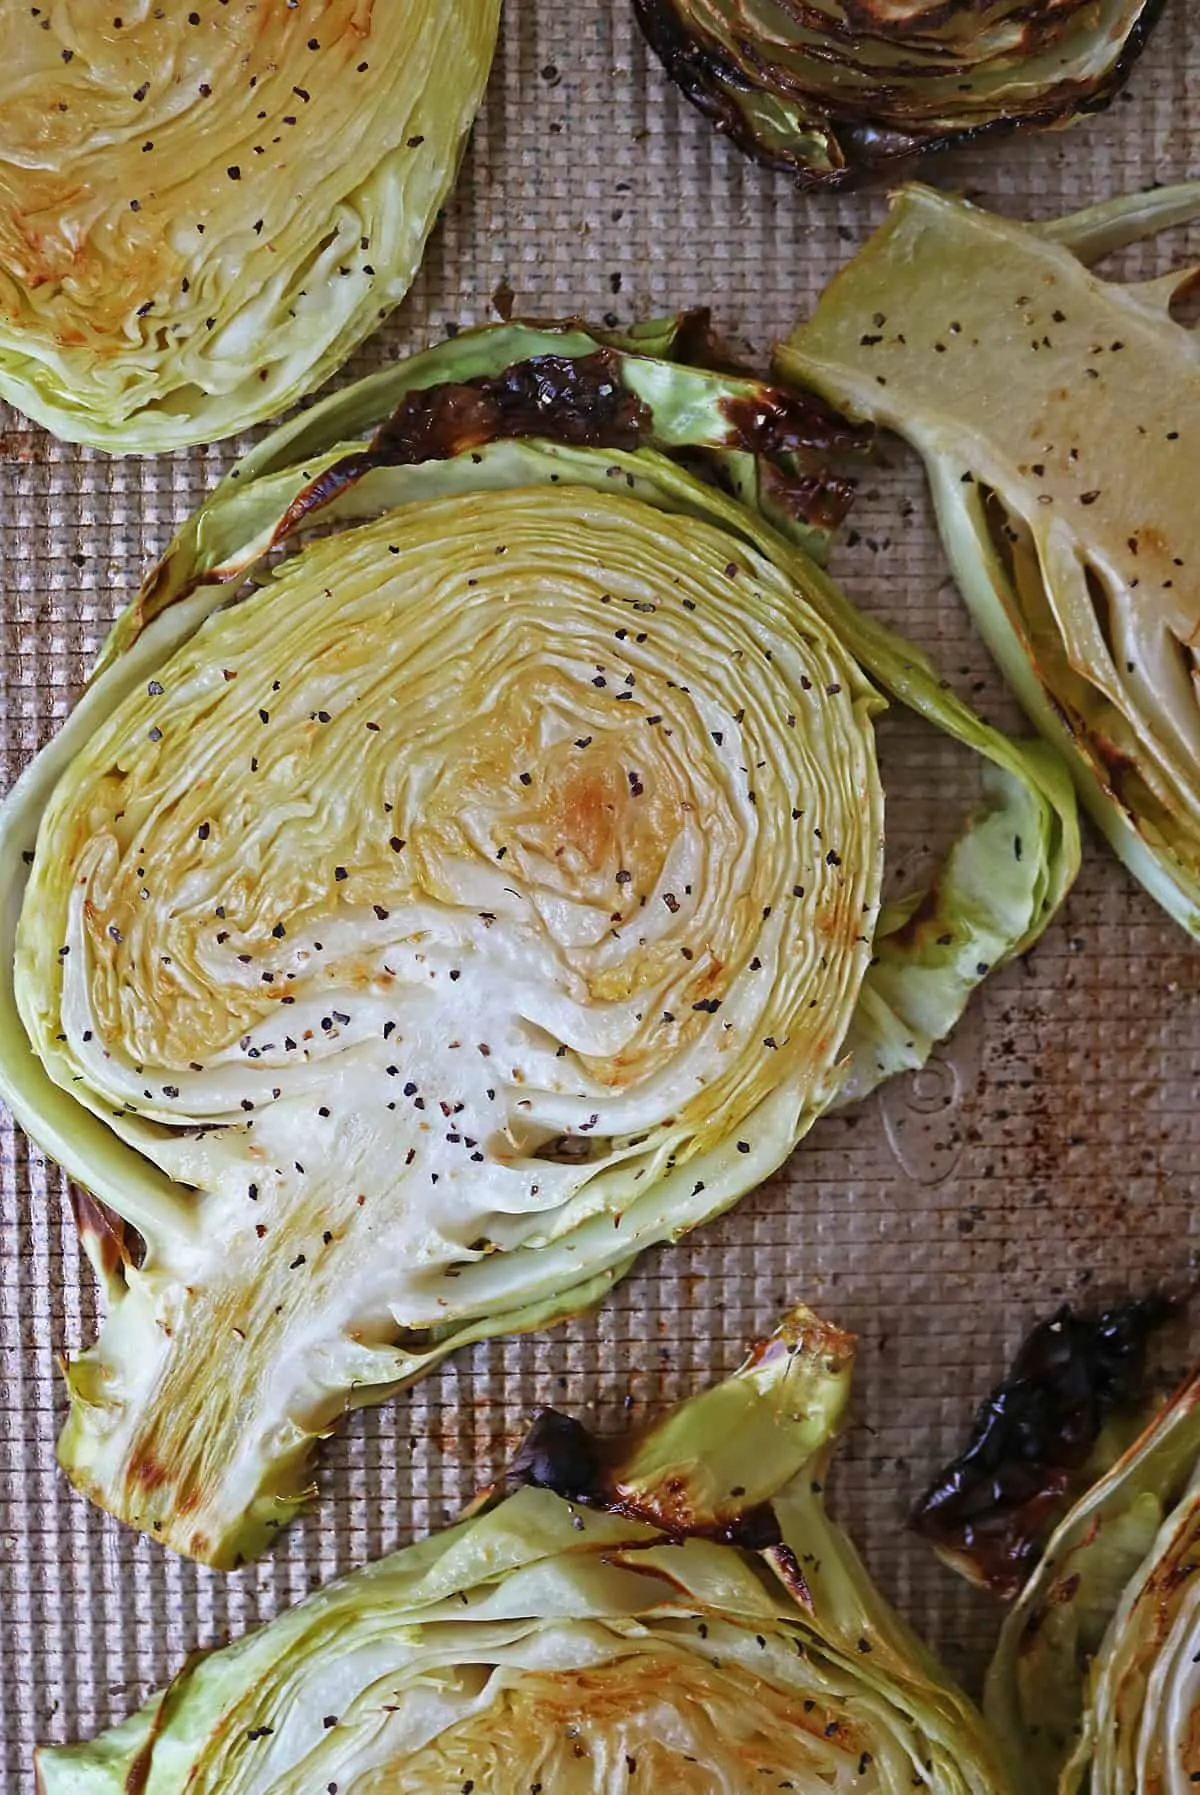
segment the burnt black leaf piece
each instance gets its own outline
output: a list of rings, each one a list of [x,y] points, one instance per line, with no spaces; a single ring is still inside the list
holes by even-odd
[[[1137,1430],[1145,1399],[1147,1337],[1177,1310],[1177,1302],[1157,1295],[1098,1313],[1074,1312],[1068,1305],[1034,1327],[1021,1346],[1008,1374],[979,1406],[966,1450],[938,1475],[913,1509],[911,1527],[943,1557],[977,1584],[1008,1600],[1017,1594],[1038,1547],[1078,1493],[1116,1456]]]

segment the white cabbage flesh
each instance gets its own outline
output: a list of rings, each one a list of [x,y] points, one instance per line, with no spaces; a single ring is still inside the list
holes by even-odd
[[[155,452],[232,434],[277,413],[321,383],[406,293],[451,182],[485,85],[498,29],[500,0],[328,0],[261,4],[132,0],[126,5],[7,6],[0,84],[0,395],[61,436],[121,452]]]
[[[980,1717],[878,1595],[849,1543],[826,1516],[819,1494],[826,1454],[847,1399],[853,1342],[802,1309],[734,1378],[685,1404],[623,1453],[604,1443],[610,1468],[586,1507],[545,1487],[523,1487],[446,1532],[354,1573],[229,1648],[192,1661],[161,1696],[122,1726],[88,1744],[39,1752],[42,1795],[115,1795],[136,1783],[148,1795],[302,1795],[335,1787],[339,1795],[531,1795],[619,1795],[638,1790],[720,1795],[784,1788],[802,1795],[1005,1795],[1008,1787]],[[770,1542],[759,1550],[702,1537],[718,1521],[726,1532],[751,1524]],[[640,1518],[678,1505],[681,1490],[689,1496],[693,1534]]]
[[[465,337],[319,405],[255,449],[190,521],[115,627],[83,701],[0,809],[0,1090],[21,1122],[97,1200],[81,1209],[84,1244],[104,1282],[107,1316],[99,1341],[68,1368],[72,1403],[59,1458],[90,1498],[177,1549],[225,1567],[258,1552],[303,1501],[312,1447],[350,1405],[379,1400],[470,1340],[547,1324],[599,1300],[642,1250],[711,1218],[777,1169],[823,1109],[926,1057],[990,967],[1037,939],[1071,882],[1079,848],[1068,783],[1050,756],[995,735],[945,691],[923,657],[866,619],[752,507],[766,464],[723,448],[729,403],[778,416],[780,390],[599,346],[584,334],[509,327]],[[882,701],[859,667],[993,762],[996,784],[926,893],[879,912],[884,812],[871,722]],[[650,439],[619,449],[471,434],[471,447],[422,460],[386,434],[412,381],[419,414],[477,418],[488,360],[505,393],[558,381],[635,414]],[[746,503],[683,471],[657,445],[700,439]],[[261,561],[277,542],[294,550],[268,578]]]

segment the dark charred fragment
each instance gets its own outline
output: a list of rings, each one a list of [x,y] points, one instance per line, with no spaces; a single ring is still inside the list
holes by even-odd
[[[575,447],[633,451],[655,439],[652,409],[622,384],[620,354],[603,347],[583,357],[544,355],[517,362],[498,375],[441,384],[411,392],[377,431],[368,449],[343,457],[298,493],[276,527],[275,542],[282,541],[340,494],[377,468],[446,460],[501,439],[539,439]],[[787,512],[819,527],[835,527],[851,505],[856,482],[827,465],[832,457],[862,458],[874,442],[874,428],[850,423],[817,397],[763,384],[753,396],[729,395],[719,403],[729,429],[723,446],[755,455]],[[706,317],[692,312],[683,347],[697,354],[710,345]],[[689,464],[710,481],[720,480],[719,458],[699,446],[688,453]],[[689,365],[712,366],[698,359]]]
[[[377,432],[372,449],[391,465],[411,465],[448,458],[498,438],[545,437],[574,446],[636,450],[651,422],[650,409],[622,386],[617,352],[602,348],[582,357],[543,355],[517,362],[497,376],[485,376],[462,383],[450,383],[410,393]]]
[[[872,425],[852,423],[814,394],[795,392],[780,387],[762,386],[753,397],[729,395],[720,401],[720,409],[729,424],[728,447],[763,456],[775,457],[817,451],[824,455],[865,456],[873,448],[877,433]]]
[[[570,1501],[595,1500],[602,1481],[598,1444],[579,1420],[552,1409],[543,1409],[538,1414],[513,1458],[506,1474],[508,1482],[548,1489]]]
[[[920,85],[931,73],[940,85],[957,77],[965,88],[980,63],[946,56],[932,72],[929,63],[893,64],[888,82],[877,80],[870,89],[844,81],[842,99],[833,83],[808,95],[793,74],[783,81],[746,33],[739,38],[739,60],[689,30],[681,15],[680,0],[633,0],[634,13],[648,42],[675,84],[741,151],[764,166],[791,175],[799,189],[861,185],[877,177],[898,178],[898,165],[917,157],[1028,129],[1052,129],[1106,109],[1123,88],[1165,6],[1165,0],[1148,0],[1108,68],[1092,81],[1062,79],[1018,116],[1008,108],[978,122],[955,123],[936,117],[922,127]],[[839,21],[795,3],[786,8],[799,25],[822,36],[821,48],[813,54],[831,72],[840,64],[860,77],[865,73],[860,51],[863,38],[902,43],[916,34],[911,18],[881,19],[875,0],[849,0]],[[825,160],[815,166],[799,140],[793,150],[764,143],[735,95],[777,92],[807,108],[812,134],[820,137]],[[1026,58],[1042,53],[1062,28],[1061,7],[1046,6],[1043,25],[1038,24],[1039,0],[1033,0],[1020,11]],[[918,29],[926,35],[962,15],[962,0],[945,0],[924,13]]]
[[[761,493],[765,501],[790,518],[831,532],[843,521],[852,508],[858,485],[856,478],[831,472],[791,476],[767,457],[759,456],[756,463]]]
[[[813,1604],[811,1590],[796,1554],[790,1546],[782,1542],[771,1548],[771,1560],[777,1572],[799,1605],[811,1611]]]
[[[782,1534],[772,1506],[765,1502],[711,1521],[699,1522],[692,1520],[685,1479],[664,1479],[661,1501],[646,1498],[634,1500],[622,1485],[620,1469],[629,1459],[632,1444],[628,1435],[606,1440],[594,1437],[582,1423],[551,1408],[540,1411],[506,1472],[506,1482],[547,1489],[568,1501],[646,1523],[673,1541],[695,1536],[756,1552],[781,1547]]]
[[[667,73],[691,103],[713,122],[718,132],[729,137],[747,155],[775,169],[791,173],[793,165],[790,157],[772,156],[759,145],[735,102],[720,90],[723,84],[749,93],[751,86],[740,67],[721,51],[697,42],[686,30],[672,0],[633,0],[633,11],[645,37]]]
[[[144,1260],[146,1247],[144,1239],[138,1231],[82,1187],[71,1184],[69,1190],[71,1205],[78,1233],[85,1249],[94,1254],[103,1275],[108,1276],[122,1273],[125,1267],[140,1268]]]
[[[1143,1399],[1147,1336],[1178,1310],[1177,1302],[1155,1295],[1099,1314],[1077,1314],[1067,1306],[1032,1330],[1021,1347],[1008,1374],[979,1407],[966,1450],[937,1477],[913,1509],[910,1526],[975,1582],[1006,1600],[1017,1594],[1040,1544],[1098,1467],[1089,1464],[1106,1423],[1120,1416],[1132,1421]]]
[[[634,451],[650,431],[651,412],[621,381],[619,356],[608,348],[580,357],[544,355],[517,362],[497,376],[483,376],[462,383],[445,383],[410,392],[376,433],[370,448],[336,462],[295,497],[276,529],[275,540],[283,540],[312,514],[375,469],[445,460],[500,439],[539,438],[571,446]]]
[[[679,314],[669,359],[682,365],[730,375],[739,378],[755,379],[759,376],[754,366],[744,358],[736,355],[713,326],[710,306],[696,306]]]

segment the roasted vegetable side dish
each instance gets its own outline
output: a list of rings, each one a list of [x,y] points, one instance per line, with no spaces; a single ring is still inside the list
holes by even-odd
[[[1065,755],[1092,816],[1126,866],[1181,925],[1200,935],[1200,718],[1197,647],[1200,637],[1200,522],[1192,479],[1200,445],[1200,373],[1194,332],[1172,316],[1172,302],[1196,278],[1194,269],[1139,284],[1099,279],[1088,265],[1107,253],[1200,213],[1200,183],[1125,197],[1047,226],[1015,224],[923,186],[902,189],[885,224],[828,287],[813,316],[778,353],[779,371],[808,384],[853,416],[889,426],[915,444],[925,461],[943,542],[965,601],[1029,717]]]
[[[1200,1375],[1195,1374],[1165,1403],[1141,1391],[1142,1429],[1130,1436],[1128,1408],[1118,1433],[1093,1437],[1090,1478],[1079,1484],[1069,1405],[1064,1406],[1063,1357],[1076,1359],[1076,1385],[1089,1349],[1080,1356],[1079,1337],[1057,1352],[1036,1329],[1005,1387],[1019,1401],[1042,1448],[1058,1433],[1058,1464],[1073,1464],[1072,1503],[1055,1525],[1007,1618],[986,1681],[984,1705],[1016,1787],[1026,1795],[1178,1795],[1200,1783],[1200,1587]],[[1132,1397],[1146,1310],[1137,1305],[1093,1328],[1097,1395],[1115,1377]],[[987,1570],[994,1540],[1012,1524],[1009,1493],[997,1488],[991,1508],[985,1483],[976,1473],[972,1508],[979,1534],[954,1561]],[[1007,1455],[1014,1474],[1020,1475],[1020,1441],[1010,1429]],[[1113,1450],[1120,1433],[1131,1441],[1123,1452]]]
[[[980,1405],[966,1450],[936,1477],[914,1508],[911,1525],[945,1560],[976,1584],[1007,1600],[1016,1596],[1046,1538],[1077,1497],[1132,1443],[1144,1424],[1147,1406],[1146,1352],[1149,1335],[1176,1311],[1172,1301],[1154,1296],[1096,1314],[1073,1311],[1068,1305],[1030,1331],[1005,1378]]]
[[[1009,1787],[979,1715],[879,1594],[822,1500],[826,1464],[847,1400],[854,1340],[800,1308],[729,1380],[682,1404],[641,1437],[596,1440],[567,1416],[543,1413],[505,1483],[457,1526],[342,1579],[232,1646],[192,1660],[141,1712],[92,1742],[38,1753],[41,1795],[182,1795],[182,1791],[420,1795],[583,1795],[620,1790],[732,1795],[783,1788],[799,1795],[1007,1795]]]
[[[501,0],[321,0],[164,0],[164,4],[31,6],[6,0],[0,87],[0,395],[61,437],[118,452],[156,452],[226,436],[269,418],[321,384],[405,294],[451,182],[485,85],[498,29]]]
[[[1105,107],[1122,85],[1162,10],[1163,0],[992,0],[960,5],[941,0],[660,0],[633,0],[634,10],[651,45],[683,92],[743,150],[767,165],[791,173],[801,186],[849,184],[915,153],[1022,126],[1060,126]]]
[[[1014,745],[959,704],[919,653],[855,611],[811,558],[848,497],[841,465],[863,436],[785,389],[697,366],[694,319],[604,341],[579,327],[498,326],[465,335],[337,394],[259,444],[186,525],[113,631],[82,703],[0,809],[0,1092],[32,1135],[86,1188],[79,1220],[108,1305],[100,1340],[73,1364],[61,1463],[88,1496],[179,1550],[227,1567],[260,1550],[306,1496],[311,1449],[349,1405],[380,1400],[462,1344],[547,1323],[597,1301],[647,1244],[678,1238],[770,1175],[825,1108],[924,1060],[989,970],[1039,937],[1074,874],[1079,847],[1070,781],[1041,743]],[[980,752],[990,768],[988,795],[928,887],[880,910],[885,830],[873,726],[885,691]]]
[[[1028,1795],[1116,1795],[1174,1795],[1200,1784],[1200,1691],[1197,1687],[1200,1629],[1196,1572],[1200,1562],[1200,1380],[1193,1379],[1160,1414],[1129,1452],[1080,1500],[1052,1535],[1044,1557],[1007,1618],[986,1685],[985,1707]]]

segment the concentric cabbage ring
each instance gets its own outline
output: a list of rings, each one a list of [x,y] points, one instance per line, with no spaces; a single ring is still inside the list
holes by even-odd
[[[154,452],[221,437],[268,418],[320,384],[406,293],[451,180],[484,87],[498,29],[499,0],[263,0],[255,4],[132,0],[124,6],[8,6],[0,96],[0,395],[61,436],[117,451]]]
[[[788,1789],[799,1795],[1004,1795],[1009,1785],[979,1715],[877,1593],[849,1542],[827,1515],[820,1496],[826,1459],[847,1400],[854,1340],[800,1309],[730,1380],[683,1404],[639,1440],[595,1442],[567,1416],[542,1415],[503,1486],[457,1527],[355,1572],[229,1648],[192,1661],[139,1713],[93,1742],[38,1752],[41,1795],[104,1795],[136,1786],[160,1795],[335,1790],[347,1795],[583,1795],[629,1789],[685,1795]]]
[[[0,1088],[28,1128],[94,1195],[81,1220],[110,1305],[101,1340],[69,1369],[73,1405],[59,1452],[74,1482],[103,1505],[187,1553],[227,1566],[257,1550],[305,1496],[302,1473],[314,1443],[350,1403],[377,1400],[468,1340],[546,1323],[598,1299],[641,1249],[714,1215],[777,1167],[831,1100],[923,1058],[990,965],[1038,935],[1075,869],[1075,814],[1057,768],[989,733],[753,510],[679,467],[655,445],[674,442],[779,510],[834,501],[815,444],[843,428],[780,390],[604,345],[580,331],[508,327],[467,336],[333,398],[258,447],[190,522],[113,632],[90,692],[0,812],[14,983],[0,990]],[[880,703],[846,645],[1003,768],[991,805],[969,825],[932,893],[879,916],[883,815],[871,720]],[[239,581],[279,544],[296,549],[271,578],[223,610]]]
[[[1161,0],[867,0],[632,0],[643,31],[677,85],[748,155],[795,176],[799,186],[849,184],[912,154],[1022,125],[1057,126],[1104,107],[1121,87],[1163,8]]]

